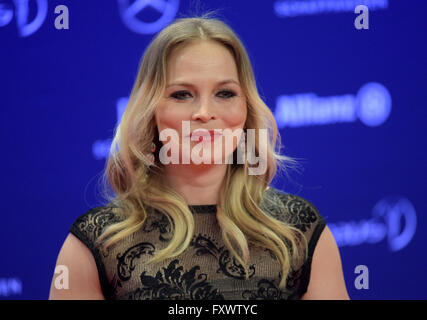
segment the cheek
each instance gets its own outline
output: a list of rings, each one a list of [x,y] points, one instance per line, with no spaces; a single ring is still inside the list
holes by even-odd
[[[246,121],[247,113],[247,111],[246,102],[243,102],[238,105],[231,108],[227,108],[227,109],[223,111],[222,118],[223,120],[229,128],[234,128],[243,127]]]
[[[156,122],[159,129],[160,130],[167,128],[171,128],[181,132],[182,120],[188,120],[189,114],[188,116],[188,111],[185,111],[185,108],[180,108],[178,106],[159,105],[156,111]]]

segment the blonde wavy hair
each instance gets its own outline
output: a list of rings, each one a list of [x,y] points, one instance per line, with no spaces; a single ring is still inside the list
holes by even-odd
[[[242,266],[248,279],[249,244],[259,245],[270,250],[274,254],[281,266],[281,280],[279,286],[284,289],[286,280],[294,265],[300,262],[302,257],[307,258],[307,241],[300,230],[271,216],[262,210],[260,206],[264,195],[278,168],[286,169],[287,165],[295,164],[296,160],[280,154],[280,136],[273,114],[259,96],[249,57],[242,43],[232,29],[219,19],[211,17],[212,12],[198,17],[179,18],[157,34],[145,51],[128,103],[121,120],[116,129],[108,160],[102,178],[106,200],[119,209],[116,213],[126,217],[121,221],[109,226],[98,239],[98,244],[102,243],[105,249],[137,231],[142,227],[152,207],[165,214],[171,224],[173,235],[167,246],[156,253],[148,263],[155,262],[180,255],[189,245],[194,233],[194,220],[193,215],[183,197],[167,185],[162,178],[163,166],[159,160],[158,151],[162,145],[153,119],[156,107],[164,93],[169,56],[173,50],[194,41],[215,41],[221,44],[231,52],[235,60],[241,85],[247,101],[247,118],[245,127],[256,129],[255,149],[257,154],[259,149],[258,129],[268,129],[267,169],[263,175],[248,175],[249,166],[246,156],[244,164],[228,164],[225,177],[220,188],[220,202],[217,207],[217,219],[222,231],[222,239],[233,256]],[[154,166],[148,167],[143,151],[148,150],[153,140],[156,145]],[[110,186],[115,195],[109,195],[107,190]],[[301,239],[305,240],[303,248]]]

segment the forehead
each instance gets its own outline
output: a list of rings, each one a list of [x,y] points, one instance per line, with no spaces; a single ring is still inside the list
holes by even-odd
[[[220,43],[213,41],[198,41],[198,42],[186,44],[173,50],[168,60],[167,73],[167,78],[168,82],[175,80],[202,79],[207,77],[211,78],[232,79],[238,82],[238,75],[237,68],[232,53]]]

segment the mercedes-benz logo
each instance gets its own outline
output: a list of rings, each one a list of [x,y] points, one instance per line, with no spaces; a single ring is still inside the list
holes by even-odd
[[[119,0],[119,8],[121,17],[125,25],[134,32],[141,34],[153,34],[160,30],[171,22],[174,18],[177,12],[179,5],[179,0],[138,0],[134,1],[130,0]],[[149,6],[161,14],[160,18],[153,22],[145,22],[140,20],[137,15]]]

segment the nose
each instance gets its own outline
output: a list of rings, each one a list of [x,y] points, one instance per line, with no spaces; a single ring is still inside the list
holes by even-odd
[[[217,118],[217,117],[214,110],[212,104],[211,106],[211,102],[206,99],[205,100],[201,100],[200,103],[199,107],[193,112],[192,119],[193,121],[200,120],[203,122],[208,122],[209,120],[213,120]]]

